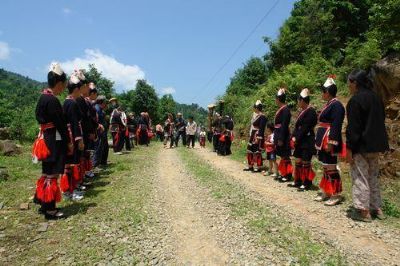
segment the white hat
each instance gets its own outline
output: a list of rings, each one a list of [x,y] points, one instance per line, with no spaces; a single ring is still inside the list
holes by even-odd
[[[53,72],[58,75],[61,76],[64,72],[59,63],[57,62],[53,62],[50,64],[49,71],[49,72]]]
[[[308,88],[305,88],[301,91],[300,96],[303,98],[309,97],[310,93]]]
[[[334,80],[334,78],[337,78],[333,75],[329,75],[323,86],[326,88],[327,88],[333,85],[337,85],[336,84]]]
[[[257,106],[262,105],[262,104],[261,100],[257,100],[255,104],[255,106]]]
[[[74,70],[74,71],[73,75],[74,74],[78,77],[80,81],[85,81],[86,79],[82,71],[80,70]]]
[[[69,83],[73,84],[77,84],[81,81],[80,80],[77,74],[75,72],[73,73],[72,73],[69,79]]]
[[[89,84],[89,88],[92,89],[96,89],[96,84],[95,86],[94,82],[90,82]]]
[[[286,94],[286,92],[284,88],[280,88],[278,91],[277,96],[281,96],[285,94]]]

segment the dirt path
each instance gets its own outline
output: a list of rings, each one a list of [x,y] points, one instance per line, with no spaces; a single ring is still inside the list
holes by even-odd
[[[303,193],[299,193],[289,189],[286,185],[280,184],[267,177],[257,174],[242,172],[242,165],[226,157],[218,157],[213,153],[206,149],[196,149],[197,154],[211,165],[226,174],[226,177],[243,185],[249,192],[254,194],[269,205],[273,207],[275,212],[290,220],[295,224],[299,225],[312,231],[313,238],[317,239],[321,239],[343,252],[349,257],[351,261],[363,264],[376,265],[398,265],[400,258],[400,244],[399,233],[392,229],[387,228],[378,222],[374,222],[370,224],[356,223],[345,216],[346,212],[344,206],[338,206],[331,208],[326,207],[312,200],[315,195],[315,192]]]
[[[194,207],[192,195],[186,190],[185,185],[188,177],[183,172],[178,156],[174,150],[165,150],[158,155],[158,178],[156,186],[158,186],[158,197],[163,199],[163,206],[170,219],[169,220],[172,224],[172,232],[169,232],[176,246],[176,262],[180,264],[186,264],[188,263],[197,265],[212,264],[224,264],[228,258],[227,254],[220,248],[208,229],[202,221],[202,217]]]

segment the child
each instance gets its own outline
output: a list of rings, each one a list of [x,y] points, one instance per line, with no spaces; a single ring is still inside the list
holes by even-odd
[[[206,135],[207,135],[205,131],[205,128],[203,127],[202,126],[199,136],[200,147],[203,148],[205,148],[206,139]]]
[[[276,157],[274,141],[274,125],[272,124],[268,124],[267,127],[267,136],[265,144],[266,147],[267,159],[269,163],[269,171],[264,173],[264,176],[270,175],[272,177],[277,177],[278,175],[278,166],[276,161]],[[275,172],[273,174],[272,170],[273,171]]]

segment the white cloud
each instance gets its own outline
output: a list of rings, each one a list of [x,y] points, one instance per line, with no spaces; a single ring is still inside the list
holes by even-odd
[[[9,47],[8,43],[0,41],[0,60],[5,60],[9,58],[11,51],[10,47]]]
[[[122,90],[127,89],[131,89],[135,86],[138,79],[145,79],[145,73],[141,70],[139,66],[135,65],[127,65],[122,63],[118,61],[113,57],[108,55],[103,54],[100,50],[90,49],[86,49],[84,57],[77,57],[69,61],[61,62],[62,67],[68,74],[77,69],[87,69],[89,64],[94,64],[97,69],[102,72],[105,77],[115,82],[116,88]]]
[[[167,88],[162,88],[161,91],[162,94],[173,94],[177,91],[172,87],[165,87]]]
[[[64,10],[62,10],[64,14],[68,15],[69,14],[71,13],[71,9],[70,9],[66,7],[64,8],[62,9]]]

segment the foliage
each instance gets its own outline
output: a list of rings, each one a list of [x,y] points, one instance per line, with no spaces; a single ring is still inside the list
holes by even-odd
[[[163,120],[166,119],[168,113],[174,114],[176,111],[176,103],[172,95],[170,94],[166,94],[162,96],[159,101],[159,110],[158,117]]]
[[[111,97],[115,92],[114,87],[113,89],[114,83],[114,82],[104,77],[101,72],[98,71],[94,65],[95,64],[89,64],[89,70],[85,72],[85,77],[90,81],[95,83],[97,88],[99,92],[99,94],[104,95],[108,98],[112,98]]]
[[[150,116],[153,120],[158,120],[158,97],[155,90],[152,86],[148,84],[146,80],[138,80],[134,91],[132,94],[132,99],[131,106],[132,110],[137,114],[144,112],[148,112]]]

